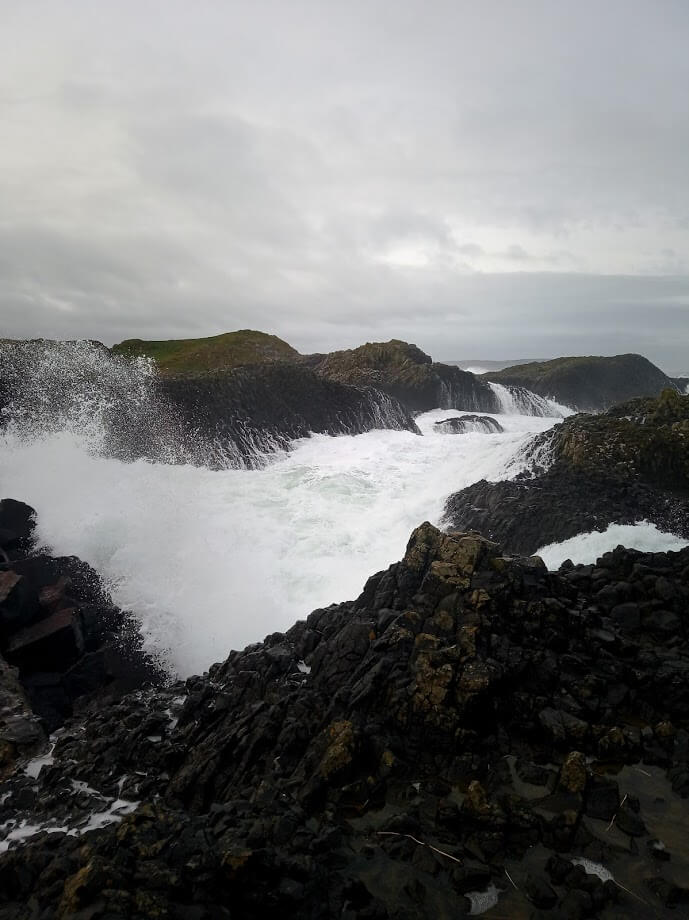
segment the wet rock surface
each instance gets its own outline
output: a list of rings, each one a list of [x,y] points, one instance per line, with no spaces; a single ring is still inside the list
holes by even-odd
[[[442,533],[427,523],[413,533],[403,561],[370,578],[358,600],[316,611],[284,634],[274,634],[182,684],[132,693],[67,724],[52,738],[53,750],[5,779],[0,806],[0,918],[259,917],[456,917],[485,910],[485,917],[669,917],[686,902],[689,867],[685,837],[689,788],[689,552],[649,554],[620,549],[603,556],[595,566],[571,566],[550,574],[538,559],[506,556],[498,545],[472,533]],[[639,616],[620,615],[619,605],[635,605]]]
[[[603,530],[611,523],[632,524],[646,519],[663,530],[689,537],[689,398],[667,389],[658,399],[637,399],[597,416],[576,415],[535,438],[529,447],[534,463],[534,470],[511,481],[489,483],[483,480],[449,497],[445,508],[447,525],[454,528],[475,529],[498,541],[512,552],[533,553],[541,546],[561,541],[586,531]]]
[[[180,420],[182,442],[185,446],[185,456],[205,466],[260,465],[263,454],[289,449],[291,440],[307,436],[312,432],[327,434],[356,434],[376,429],[408,430],[420,433],[409,411],[394,398],[370,386],[354,386],[321,378],[306,366],[282,364],[240,367],[230,372],[161,379],[157,384],[164,399]]]
[[[87,431],[93,451],[125,460],[144,458],[167,463],[190,463],[216,468],[261,467],[272,452],[289,449],[291,442],[314,432],[328,434],[355,434],[377,429],[408,430],[419,433],[410,411],[391,395],[364,384],[352,385],[318,376],[283,342],[287,353],[279,361],[231,366],[223,369],[199,359],[191,371],[174,374],[175,362],[161,376],[152,361],[134,357],[140,343],[132,342],[133,355],[113,354],[97,342],[0,342],[0,430],[7,427],[31,436],[68,429],[80,436]]]
[[[306,356],[303,360],[320,376],[339,383],[371,386],[393,397],[414,414],[439,407],[482,412],[500,412],[499,401],[490,386],[478,377],[457,367],[436,362],[415,345],[398,340],[386,342],[367,343],[355,349],[333,352],[329,354]]]
[[[44,738],[43,730],[52,731],[72,715],[75,703],[94,694],[126,692],[147,682],[160,682],[165,675],[142,651],[142,642],[134,621],[112,604],[97,575],[88,565],[73,557],[54,557],[34,545],[35,512],[27,504],[5,498],[0,503],[0,684],[2,691],[0,721],[0,747],[5,741],[7,757],[32,749]]]
[[[435,429],[442,433],[455,434],[463,434],[473,432],[488,434],[499,433],[504,431],[503,427],[494,419],[489,416],[469,415],[441,420],[435,423]]]

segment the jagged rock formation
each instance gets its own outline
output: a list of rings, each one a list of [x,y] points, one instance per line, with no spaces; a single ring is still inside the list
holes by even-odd
[[[21,502],[3,498],[0,504],[0,686],[3,690],[0,717],[0,773],[3,758],[17,757],[26,747],[33,748],[43,736],[36,732],[35,718],[28,716],[28,704],[49,732],[58,727],[72,714],[75,702],[106,690],[121,694],[145,682],[156,682],[162,678],[162,671],[141,652],[142,641],[133,621],[111,603],[96,574],[88,565],[73,557],[54,557],[43,551],[36,552],[33,542],[35,515],[33,509]]]
[[[275,634],[181,685],[132,695],[65,729],[47,765],[5,781],[0,819],[10,850],[0,856],[0,917],[15,918],[281,918],[456,918],[492,895],[500,897],[494,916],[579,918],[670,917],[669,908],[689,904],[689,862],[684,844],[689,786],[689,553],[645,554],[619,549],[591,565],[548,573],[539,559],[513,559],[478,534],[442,533],[426,523],[413,533],[403,561],[372,577],[357,601],[316,611],[285,634]],[[588,874],[577,859],[604,864],[616,882]],[[96,809],[98,828],[87,832],[89,812]]]
[[[438,431],[443,433],[460,434],[471,432],[476,432],[488,434],[496,433],[500,433],[504,431],[503,427],[494,419],[488,416],[468,415],[441,420],[435,423],[435,427]]]
[[[242,368],[259,368],[258,377],[274,364],[295,364],[315,371],[319,376],[336,383],[368,389],[374,388],[398,401],[410,412],[417,413],[438,407],[487,412],[517,411],[537,415],[557,414],[544,400],[522,387],[496,389],[476,376],[453,365],[436,363],[415,345],[396,340],[383,343],[368,343],[355,349],[322,354],[301,355],[287,343],[275,336],[251,330],[240,331],[207,338],[160,341],[128,340],[113,347],[112,354],[130,359],[140,357],[152,358],[163,377],[203,377],[209,374],[216,376]]]
[[[689,399],[668,388],[658,399],[643,398],[628,402],[597,416],[577,415],[534,439],[529,448],[534,458],[547,458],[548,469],[510,481],[490,483],[483,480],[449,497],[446,506],[447,526],[476,529],[501,542],[512,552],[535,552],[539,547],[592,530],[603,530],[611,523],[629,524],[648,519],[662,529],[689,537]]]
[[[435,408],[458,409],[467,411],[500,412],[500,403],[490,386],[472,374],[453,366],[436,363],[415,345],[396,340],[383,343],[368,343],[355,349],[308,357],[306,362],[321,376],[344,384],[372,386],[397,399],[411,411],[417,413]]]
[[[356,434],[375,429],[409,430],[420,434],[411,414],[395,399],[371,387],[346,385],[321,378],[308,368],[285,364],[236,368],[234,372],[162,379],[159,384],[161,394],[180,420],[184,454],[194,462],[209,466],[260,465],[272,451],[288,448],[293,439],[307,436],[312,432],[330,434]]]
[[[600,411],[632,398],[645,396],[656,397],[664,388],[675,387],[674,382],[643,356],[634,353],[609,357],[564,357],[551,360],[509,367],[499,372],[491,372],[482,377],[502,384],[523,387],[544,397],[582,411]]]

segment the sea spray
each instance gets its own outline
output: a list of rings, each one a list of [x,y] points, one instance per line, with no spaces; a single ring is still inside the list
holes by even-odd
[[[172,407],[165,405],[157,392],[155,365],[151,359],[141,357],[131,360],[113,355],[100,343],[83,340],[64,342],[38,341],[0,342],[0,423],[6,434],[24,441],[39,440],[58,434],[75,438],[89,453],[128,459],[145,457],[162,462],[179,462],[184,459],[184,438]]]
[[[573,414],[573,410],[550,399],[545,398],[523,387],[489,382],[489,385],[496,397],[499,407],[498,412],[512,414],[532,415],[542,417],[562,418]]]
[[[453,414],[440,409],[417,419],[425,437],[406,431],[373,431],[359,436],[315,436],[298,441],[290,453],[279,453],[262,469],[223,469],[124,461],[96,454],[72,431],[53,432],[28,441],[7,434],[0,456],[0,478],[3,494],[28,500],[38,511],[38,538],[61,554],[75,554],[91,564],[107,581],[117,604],[132,611],[142,627],[147,648],[160,654],[173,672],[183,675],[202,671],[229,652],[308,615],[312,609],[358,596],[368,576],[402,557],[411,530],[425,519],[439,520],[448,491],[484,477],[499,479],[533,432],[545,430],[553,420],[513,416],[500,417],[506,433],[489,437],[472,433],[451,438],[433,432],[434,422]]]

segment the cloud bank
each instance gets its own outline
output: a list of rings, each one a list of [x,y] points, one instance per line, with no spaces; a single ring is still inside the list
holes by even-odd
[[[0,104],[4,129],[0,155],[0,335],[90,337],[110,342],[133,336],[161,338],[210,334],[246,326],[279,333],[302,351],[331,349],[394,336],[412,340],[440,359],[640,351],[671,371],[689,367],[689,17],[684,0],[468,2],[461,0],[347,2],[118,2],[7,3],[0,38]]]

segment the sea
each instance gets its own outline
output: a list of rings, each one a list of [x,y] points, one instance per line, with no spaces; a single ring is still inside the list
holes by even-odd
[[[416,420],[422,435],[396,430],[379,430],[357,435],[310,435],[265,458],[260,468],[222,469],[141,459],[129,462],[107,454],[101,381],[110,381],[108,413],[114,399],[138,401],[149,411],[151,365],[115,362],[107,353],[79,344],[67,355],[35,368],[30,399],[4,409],[6,427],[0,434],[0,495],[25,501],[36,509],[38,542],[58,555],[76,555],[90,564],[106,583],[116,604],[130,611],[139,623],[147,648],[174,674],[181,677],[204,672],[214,662],[272,632],[283,631],[315,609],[358,597],[368,577],[402,558],[411,531],[425,520],[440,525],[447,496],[481,479],[495,481],[514,476],[525,468],[524,448],[532,437],[562,420],[510,412],[494,416],[504,428],[503,434],[440,434],[433,423],[466,413],[441,408],[425,413]],[[583,534],[539,552],[551,569],[566,559],[585,563],[621,543],[647,550],[677,549],[686,542],[645,522],[632,527],[613,525],[602,533]],[[88,373],[76,373],[74,363],[90,362]],[[53,397],[60,388],[58,412]]]

